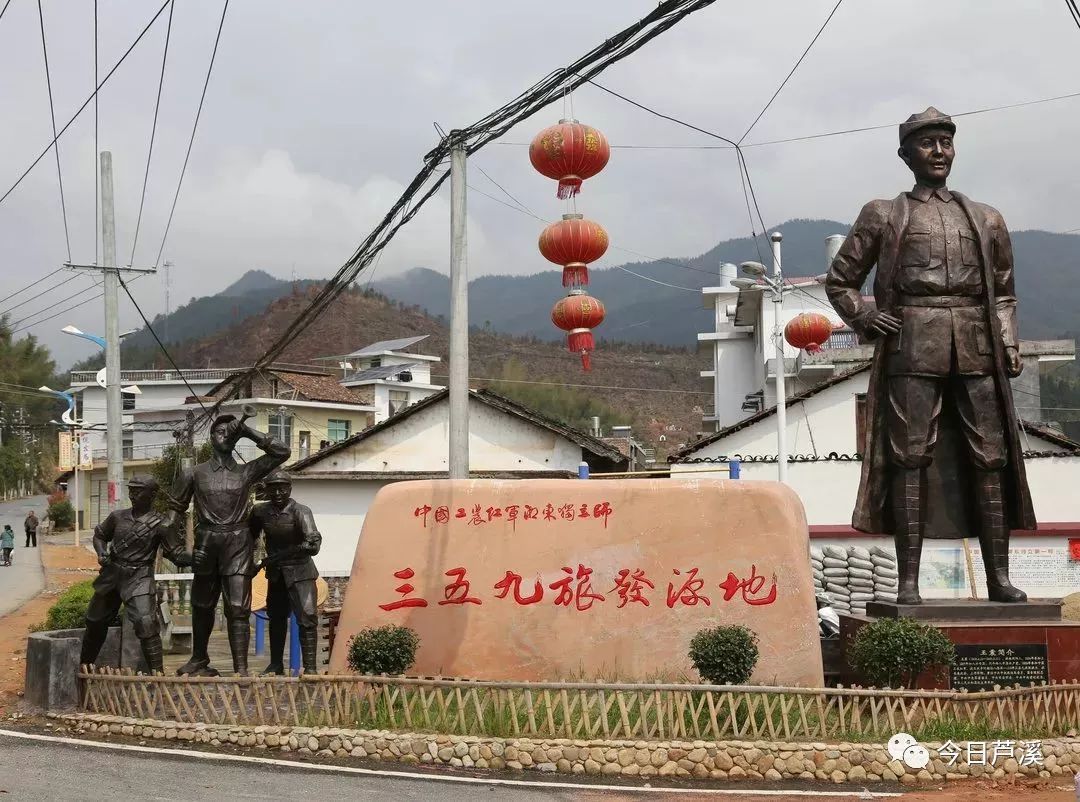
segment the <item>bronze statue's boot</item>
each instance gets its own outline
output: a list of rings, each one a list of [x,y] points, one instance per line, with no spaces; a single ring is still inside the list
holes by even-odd
[[[160,635],[153,635],[139,640],[144,659],[147,665],[149,674],[154,675],[163,673],[163,649]]]
[[[248,651],[250,636],[250,629],[249,622],[245,619],[229,619],[228,624],[228,637],[233,663],[234,673],[243,676],[248,676]]]
[[[313,675],[317,674],[317,669],[318,655],[317,651],[318,639],[318,631],[316,627],[301,628],[299,634],[303,671],[304,673]]]
[[[974,477],[975,495],[980,521],[980,541],[987,580],[988,598],[992,601],[1013,603],[1027,601],[1027,594],[1011,585],[1008,572],[1009,554],[1009,530],[1005,514],[1001,471],[976,471]]]
[[[897,604],[921,604],[922,600],[919,591],[919,571],[922,543],[923,491],[923,471],[919,469],[895,467],[893,471],[892,484],[893,530],[899,580]]]
[[[261,676],[278,675],[285,675],[283,660],[286,636],[287,636],[288,619],[275,617],[268,620],[270,647],[270,664],[261,672]]]
[[[192,608],[192,654],[191,659],[177,670],[177,675],[210,676],[218,676],[217,670],[210,667],[210,662],[207,651],[210,635],[212,631],[215,619],[215,609]]]
[[[94,664],[106,639],[108,632],[108,625],[87,622],[83,637],[80,658],[80,666]]]

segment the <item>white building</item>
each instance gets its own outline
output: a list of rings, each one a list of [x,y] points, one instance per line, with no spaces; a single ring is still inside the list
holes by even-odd
[[[374,408],[374,422],[379,423],[409,406],[443,389],[441,385],[431,384],[431,366],[441,361],[439,357],[408,350],[424,340],[430,335],[412,337],[377,342],[345,355],[325,357],[319,359],[336,363],[343,371],[342,384],[363,395]]]
[[[445,389],[413,405],[398,414],[291,466],[295,498],[311,507],[323,538],[323,547],[316,560],[321,572],[349,572],[366,512],[379,489],[394,481],[445,478],[448,473],[449,401]],[[596,438],[552,420],[488,390],[474,390],[469,395],[469,450],[471,475],[475,478],[575,478],[582,461],[597,471],[625,470],[627,460],[618,450]]]
[[[136,412],[171,409],[183,404],[189,396],[204,394],[238,369],[232,368],[210,368],[206,369],[160,370],[122,370],[121,375],[122,386],[136,385],[141,391],[137,394],[123,393],[123,446],[125,459],[135,459],[136,438],[133,425]],[[90,438],[94,459],[106,459],[106,392],[96,381],[97,371],[71,371],[68,391],[76,397],[76,417],[82,419],[87,430],[83,436]]]

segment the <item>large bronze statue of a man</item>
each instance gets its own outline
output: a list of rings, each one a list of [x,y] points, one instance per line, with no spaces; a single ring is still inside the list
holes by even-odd
[[[954,152],[955,123],[933,106],[899,125],[899,156],[915,174],[915,187],[891,200],[874,200],[865,205],[827,274],[826,288],[834,309],[862,338],[876,343],[867,398],[868,437],[860,447],[864,460],[852,526],[861,531],[894,535],[899,569],[898,604],[921,604],[918,580],[923,537],[966,537],[972,529],[980,539],[990,600],[1021,603],[1027,596],[1010,583],[1008,568],[1009,529],[1034,529],[1036,524],[1019,441],[1019,430],[1009,380],[1021,373],[1011,241],[1001,213],[947,188]],[[863,300],[861,287],[876,263],[872,305]]]
[[[270,641],[270,662],[262,675],[281,675],[285,673],[283,659],[290,612],[296,615],[303,669],[306,674],[317,674],[318,613],[316,581],[319,575],[312,557],[319,552],[322,540],[310,508],[291,499],[292,483],[287,472],[276,470],[264,482],[269,501],[256,505],[251,514],[250,527],[253,541],[265,534],[266,556],[264,560],[267,578],[267,611]]]
[[[149,476],[134,476],[128,483],[131,508],[112,511],[94,530],[93,544],[101,569],[93,585],[94,593],[87,609],[80,661],[83,666],[95,663],[106,639],[109,625],[123,606],[137,636],[149,671],[160,674],[163,670],[163,655],[154,572],[158,546],[178,566],[190,566],[193,557],[183,550],[183,541],[177,528],[166,525],[165,517],[151,509],[158,490],[157,481]]]
[[[223,594],[234,673],[246,675],[250,635],[251,581],[255,573],[253,542],[248,528],[253,486],[290,458],[290,448],[271,436],[254,430],[245,424],[246,418],[254,415],[254,409],[246,408],[240,420],[231,415],[218,416],[212,425],[210,440],[214,452],[209,460],[181,473],[169,499],[170,523],[175,526],[177,516],[184,513],[193,498],[195,513],[195,547],[193,555],[194,578],[191,591],[192,619],[192,657],[177,674],[214,676],[219,673],[211,667],[207,649],[214,622],[216,605]],[[242,437],[250,438],[265,454],[249,462],[238,465],[231,454]]]

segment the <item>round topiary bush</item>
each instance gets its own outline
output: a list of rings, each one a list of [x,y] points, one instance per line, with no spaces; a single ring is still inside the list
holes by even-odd
[[[942,632],[934,627],[911,619],[882,619],[874,621],[860,628],[852,640],[847,650],[849,664],[865,682],[875,686],[894,688],[913,688],[919,675],[932,668],[939,674],[954,660],[955,647]]]
[[[52,522],[55,529],[62,530],[73,527],[75,520],[75,509],[65,494],[58,492],[49,496],[48,501],[47,518]]]
[[[689,656],[702,679],[711,684],[744,684],[749,681],[759,657],[758,638],[753,631],[742,625],[721,625],[700,630],[691,638]]]
[[[85,615],[90,601],[93,595],[92,581],[84,581],[71,586],[61,593],[47,612],[46,619],[36,629],[43,631],[77,629],[85,626]]]
[[[363,675],[402,675],[413,665],[420,640],[418,634],[410,628],[396,625],[385,625],[378,627],[370,627],[362,630],[350,639],[348,646],[347,661],[351,670]]]

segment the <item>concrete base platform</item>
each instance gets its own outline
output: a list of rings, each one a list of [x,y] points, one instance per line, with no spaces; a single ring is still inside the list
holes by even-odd
[[[1020,603],[1006,603],[978,600],[951,600],[933,599],[917,605],[901,604],[893,602],[871,601],[866,605],[866,618],[907,618],[930,622],[978,622],[987,624],[1023,621],[1045,623],[1061,621],[1062,600],[1058,599],[1035,599]]]

